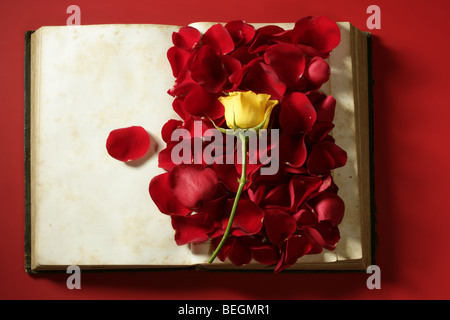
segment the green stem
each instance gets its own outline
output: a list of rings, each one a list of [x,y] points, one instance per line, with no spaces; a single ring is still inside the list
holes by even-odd
[[[247,142],[245,134],[239,133],[239,137],[242,145],[241,147],[242,153],[242,169],[241,178],[237,181],[239,181],[239,185],[233,205],[230,215],[227,227],[221,240],[219,244],[210,258],[208,263],[212,263],[220,251],[229,235],[230,234],[232,225],[240,197],[245,185],[248,181],[246,180],[247,158]]]

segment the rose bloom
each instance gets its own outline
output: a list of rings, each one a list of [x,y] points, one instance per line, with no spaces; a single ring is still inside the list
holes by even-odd
[[[253,128],[261,124],[264,120],[269,118],[273,108],[278,104],[278,100],[270,100],[271,95],[265,94],[258,94],[251,91],[244,92],[232,92],[227,96],[219,97],[219,100],[223,105],[225,109],[225,118],[228,127],[234,129],[238,128],[245,129]],[[268,125],[269,121],[267,121],[262,128],[266,129]]]

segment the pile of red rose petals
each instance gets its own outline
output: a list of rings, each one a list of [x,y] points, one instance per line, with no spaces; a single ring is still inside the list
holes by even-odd
[[[320,253],[324,249],[333,250],[340,239],[339,226],[343,218],[345,207],[331,174],[332,170],[346,164],[347,153],[336,145],[331,135],[336,104],[335,98],[317,91],[329,79],[330,69],[326,59],[340,41],[340,32],[336,23],[323,16],[301,18],[292,29],[286,30],[278,26],[270,25],[257,29],[242,21],[232,21],[225,25],[215,24],[203,34],[193,27],[183,27],[172,36],[174,46],[169,49],[167,54],[175,79],[174,86],[167,92],[174,97],[173,108],[182,120],[169,120],[162,128],[162,137],[167,146],[159,154],[159,166],[168,171],[151,179],[149,194],[161,212],[170,216],[175,233],[175,241],[179,245],[209,241],[216,247],[223,236],[237,189],[241,168],[240,164],[206,164],[200,152],[191,154],[192,164],[176,164],[171,157],[171,151],[180,142],[170,140],[173,130],[183,128],[188,133],[185,138],[192,146],[199,142],[203,149],[209,145],[208,140],[201,138],[206,130],[214,128],[208,117],[224,128],[224,108],[217,98],[231,91],[252,91],[271,95],[271,99],[279,101],[272,114],[272,128],[279,130],[280,169],[273,175],[261,175],[262,163],[248,165],[247,176],[249,180],[239,201],[230,236],[218,256],[222,262],[227,258],[238,267],[254,260],[274,268],[277,273],[292,265],[303,255]],[[196,120],[201,122],[200,130],[194,130]]]

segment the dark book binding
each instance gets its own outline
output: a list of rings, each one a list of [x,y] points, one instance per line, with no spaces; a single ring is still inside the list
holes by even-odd
[[[31,265],[32,248],[31,215],[31,128],[31,36],[35,31],[28,31],[25,33],[24,62],[24,165],[25,201],[24,250],[24,268],[27,273],[56,273],[67,272],[64,270],[32,270]],[[363,32],[367,40],[368,82],[368,98],[369,128],[370,178],[370,209],[371,231],[371,254],[370,258],[371,264],[376,264],[376,253],[378,242],[378,238],[376,230],[376,225],[377,221],[376,216],[374,168],[374,153],[373,140],[374,136],[373,113],[373,85],[374,85],[372,73],[372,35],[368,32]],[[182,269],[189,270],[196,269],[196,270],[228,272],[274,272],[270,269],[252,270],[244,269],[217,269],[205,268],[200,265],[172,268],[159,267],[153,268],[129,268],[111,269],[103,268],[83,269],[83,272],[113,272],[160,271],[179,270]],[[313,272],[365,272],[365,270],[294,270],[289,268],[283,271],[284,273]]]

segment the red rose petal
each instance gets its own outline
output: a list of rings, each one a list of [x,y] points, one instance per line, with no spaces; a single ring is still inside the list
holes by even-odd
[[[234,42],[227,29],[223,25],[219,24],[215,24],[208,29],[205,33],[202,38],[202,44],[211,46],[214,51],[218,54],[227,54],[234,50]]]
[[[315,191],[320,187],[322,183],[322,179],[315,177],[306,176],[300,175],[295,175],[291,180],[289,184],[289,188],[291,199],[291,210],[294,212],[298,210],[299,206]]]
[[[253,258],[260,263],[264,264],[265,265],[270,265],[274,264],[278,261],[279,257],[279,253],[276,247],[272,245],[266,244],[262,244],[260,245],[251,245],[251,250]]]
[[[168,94],[169,94],[175,97],[176,96],[180,95],[185,94],[193,87],[197,85],[197,84],[193,79],[191,73],[191,72],[187,67],[185,68],[184,68],[179,71],[178,78],[176,78],[174,86],[170,89],[168,90]]]
[[[271,66],[276,72],[281,80],[289,86],[295,84],[299,80],[302,75],[305,68],[305,59],[303,54],[301,50],[296,46],[291,44],[284,43],[270,46],[266,51],[264,55],[265,62]]]
[[[106,149],[110,156],[120,161],[126,162],[135,160],[140,158],[146,154],[150,145],[150,136],[144,128],[139,126],[132,126],[125,128],[117,129],[110,132],[106,142]]]
[[[218,99],[218,95],[206,91],[200,86],[194,86],[189,92],[186,97],[184,101],[184,109],[192,115],[199,116],[207,116],[214,120],[223,116],[224,114],[224,108]]]
[[[333,142],[329,141],[321,141],[313,146],[309,157],[307,162],[307,166],[310,173],[317,175],[325,175],[329,174],[331,170],[345,165],[347,160],[347,153]]]
[[[212,227],[212,223],[208,219],[208,215],[197,214],[189,216],[185,216],[171,215],[172,225],[175,231],[175,240],[178,245],[184,245],[188,243],[194,243],[203,242],[209,239],[208,233]]]
[[[250,42],[253,38],[255,34],[255,28],[251,25],[246,23],[241,20],[234,20],[236,21],[231,21],[226,24],[225,27],[228,31],[234,42],[236,47],[242,45],[244,45]]]
[[[283,132],[280,134],[279,141],[280,145],[279,152],[280,162],[285,163],[293,167],[299,167],[303,165],[307,157],[307,151],[306,146],[304,140],[304,135],[296,135],[294,136]]]
[[[216,173],[219,182],[223,184],[226,188],[232,192],[236,193],[238,189],[239,185],[238,178],[239,177],[236,168],[235,164],[227,164],[224,156],[222,159],[222,163],[218,164],[219,163],[214,163],[210,166]]]
[[[309,83],[310,88],[313,89],[319,88],[325,83],[329,80],[330,74],[330,68],[327,62],[323,58],[319,57],[313,57],[309,62],[306,68],[304,73],[304,77]]]
[[[228,257],[232,263],[236,265],[236,266],[240,266],[245,265],[251,262],[252,258],[252,255],[250,249],[237,238],[234,238],[228,252]]]
[[[227,91],[234,86],[233,81],[232,83],[229,79],[229,75],[236,73],[242,70],[242,65],[238,58],[234,57],[230,55],[221,55],[220,58],[222,62],[225,72],[227,76],[227,80],[223,86],[222,91]]]
[[[231,232],[232,235],[239,236],[250,235],[255,234],[261,230],[263,223],[264,211],[257,205],[251,201],[243,198],[241,198],[238,203],[238,204],[233,222]],[[226,210],[227,217],[222,221],[223,226],[223,230],[225,230],[229,220],[229,215],[231,211],[234,199],[229,199]]]
[[[297,227],[295,218],[290,215],[279,209],[273,208],[265,209],[264,224],[268,237],[272,243],[279,243],[284,241],[294,233]]]
[[[172,142],[171,137],[174,130],[181,127],[183,123],[182,121],[173,119],[170,119],[164,124],[161,130],[161,135],[164,142],[168,143]]]
[[[172,38],[173,44],[177,47],[188,51],[194,49],[200,41],[201,37],[201,33],[195,28],[189,26],[185,26],[185,27],[180,28],[179,32],[175,32],[172,34]]]
[[[295,92],[290,95],[284,98],[282,102],[279,116],[279,120],[281,128],[286,132],[293,135],[310,131],[314,124],[316,120],[316,112],[313,106],[305,94],[299,92]]]
[[[262,206],[273,205],[277,205],[277,206],[289,208],[290,207],[290,203],[289,188],[288,184],[282,184],[278,186],[276,186],[269,191],[264,197],[261,202],[262,202]]]
[[[220,260],[220,261],[224,262],[226,259],[230,249],[236,237],[230,236],[225,241],[222,247],[217,256]],[[222,235],[215,237],[213,235],[212,244],[215,250],[216,249],[222,239]]]
[[[331,192],[323,192],[311,200],[310,204],[314,209],[318,217],[318,221],[325,221],[329,222],[333,226],[337,226],[342,222],[344,214],[345,208],[345,204],[343,200],[336,194]]]
[[[327,137],[329,133],[333,130],[335,126],[333,123],[329,122],[322,122],[316,121],[312,129],[308,132],[307,136],[310,138],[311,142],[312,142],[316,143],[321,141]]]
[[[173,75],[176,79],[178,77],[181,71],[186,65],[190,57],[190,53],[184,50],[182,50],[176,47],[172,47],[168,49],[167,53],[167,57],[171,66]]]
[[[317,92],[310,92],[308,95],[308,99],[310,100],[314,107],[316,111],[317,115],[317,121],[329,122],[333,122],[335,114],[336,102],[335,98],[332,96]]]
[[[338,227],[333,226],[327,222],[324,221],[319,223],[313,227],[304,228],[303,230],[319,245],[324,248],[330,250],[334,250],[336,245],[340,239],[340,233]]]
[[[184,120],[190,116],[188,112],[185,110],[184,106],[184,102],[185,96],[181,96],[183,97],[177,97],[173,100],[172,105],[174,111]],[[197,85],[196,83],[195,85]]]
[[[252,54],[248,52],[248,47],[240,47],[232,52],[230,55],[232,57],[238,60],[242,65],[246,65],[255,59],[259,57],[260,56],[256,53]]]
[[[278,26],[273,25],[269,25],[260,28],[256,30],[256,33],[253,41],[249,49],[249,53],[254,53],[263,51],[267,49],[271,45],[275,43],[274,36],[284,33],[285,31],[284,29]]]
[[[247,69],[247,73],[243,76],[242,83],[241,83],[243,87],[256,93],[263,93],[271,95],[271,100],[280,100],[284,94],[286,90],[286,86],[278,77],[275,71],[269,66],[261,62],[257,62]]]
[[[223,86],[226,82],[228,77],[225,67],[220,57],[217,55],[212,47],[208,45],[203,45],[197,52],[196,56],[190,65],[191,77],[200,85],[206,90],[210,92],[216,92],[220,91]]]
[[[152,199],[160,211],[165,214],[186,215],[192,211],[180,204],[174,195],[170,186],[170,173],[164,173],[154,177],[151,181],[149,185],[149,193]]]
[[[298,259],[308,253],[311,249],[311,244],[308,238],[304,236],[298,236],[294,235],[289,238],[286,243],[285,248],[280,260],[278,262],[274,271],[276,274],[296,263]]]
[[[173,145],[168,145],[167,147],[162,150],[158,153],[158,167],[159,167],[167,171],[171,171],[176,165],[173,161],[172,159],[172,155]]]
[[[306,207],[301,209],[296,213],[292,216],[296,219],[298,228],[302,228],[306,226],[311,226],[315,225],[318,221],[317,222],[317,217],[315,213],[311,211],[309,207],[305,206]]]
[[[297,21],[293,30],[293,42],[314,48],[322,53],[327,53],[334,49],[340,43],[340,32],[339,28],[335,22],[323,16],[317,16],[313,17],[306,17]]]
[[[173,190],[173,192],[178,201],[184,206],[193,210],[197,209],[202,206],[211,199],[214,194],[215,194],[218,182],[215,172],[211,169],[199,164],[180,164],[173,169],[170,173],[170,184]]]

